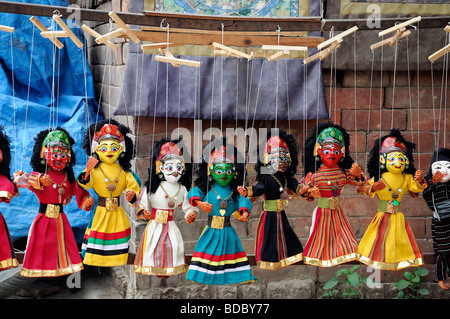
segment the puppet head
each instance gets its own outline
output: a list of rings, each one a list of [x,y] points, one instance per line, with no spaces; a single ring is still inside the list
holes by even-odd
[[[211,185],[215,182],[222,186],[229,185],[233,192],[232,197],[235,201],[238,197],[237,186],[243,184],[244,173],[245,171],[244,160],[242,155],[233,144],[227,143],[226,137],[214,139],[204,146],[202,163],[199,164],[196,176],[195,185],[199,187],[205,194],[209,191]]]
[[[433,153],[431,160],[431,164],[427,177],[427,179],[431,179],[432,176],[438,171],[440,171],[444,176],[440,183],[447,183],[450,179],[450,149],[443,148],[439,148],[438,150]]]
[[[65,171],[70,182],[74,181],[73,167],[76,161],[75,155],[72,149],[75,142],[74,140],[66,130],[58,126],[56,129],[49,129],[39,132],[35,138],[35,142],[31,159],[30,164],[33,170],[37,172],[44,173],[49,169],[58,172]]]
[[[100,122],[91,124],[86,133],[83,142],[83,147],[85,150],[87,155],[96,157],[101,162],[110,164],[116,162],[120,164],[123,170],[128,171],[131,169],[131,161],[134,151],[134,145],[131,139],[128,135],[132,132],[127,126],[120,124],[114,119],[106,119]]]
[[[145,185],[149,191],[155,193],[161,181],[165,180],[169,182],[179,182],[189,190],[191,188],[192,176],[192,160],[181,138],[172,140],[168,138],[161,138],[160,140],[156,141],[150,155],[151,157],[148,172],[149,179],[147,181]]]
[[[0,126],[0,174],[6,177],[10,180],[11,180],[10,165],[11,159],[10,144],[10,140],[9,138],[4,131],[3,127]]]
[[[342,169],[349,169],[354,162],[349,153],[350,139],[349,135],[345,129],[341,126],[328,121],[329,122],[320,123],[313,128],[305,140],[303,156],[304,172],[305,177],[309,172],[313,173],[323,165],[330,167],[339,167]]]
[[[383,172],[390,172],[394,174],[400,174],[405,173],[414,175],[415,171],[413,153],[415,146],[415,144],[405,140],[398,129],[392,129],[389,134],[382,137],[376,140],[370,152],[369,158],[367,166],[369,175],[377,180],[380,178]]]
[[[270,165],[274,172],[285,172],[288,168],[292,161],[291,158],[288,144],[279,136],[271,136],[265,144],[264,151],[264,165]]]

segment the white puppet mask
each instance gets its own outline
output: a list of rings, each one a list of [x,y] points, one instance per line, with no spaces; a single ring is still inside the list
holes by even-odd
[[[165,160],[159,167],[160,172],[164,175],[165,180],[171,183],[176,183],[181,177],[184,171],[185,167],[183,160],[178,158],[170,158],[172,159]]]
[[[449,181],[450,179],[450,162],[448,161],[437,161],[433,163],[431,167],[433,176],[437,171],[439,171],[444,175],[440,183],[445,183]]]

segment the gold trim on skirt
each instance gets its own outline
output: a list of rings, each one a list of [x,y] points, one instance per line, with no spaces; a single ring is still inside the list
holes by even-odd
[[[396,262],[392,263],[388,263],[371,260],[370,258],[364,256],[359,253],[357,253],[357,257],[359,261],[373,268],[383,270],[398,270],[403,269],[409,267],[420,266],[424,264],[423,258],[419,258],[403,261]]]
[[[310,265],[322,267],[330,267],[356,260],[357,258],[356,253],[352,253],[347,255],[337,257],[330,260],[322,260],[305,256],[304,257],[304,263]]]
[[[257,265],[259,269],[272,270],[277,270],[285,267],[300,261],[303,259],[303,252],[296,255],[288,257],[278,262],[257,261]]]
[[[16,258],[11,258],[4,260],[0,261],[0,269],[7,270],[5,269],[13,268],[19,266],[19,264]]]
[[[22,268],[20,272],[21,275],[25,277],[54,277],[66,275],[74,273],[80,271],[84,269],[83,264],[84,263],[78,263],[80,264],[75,264],[68,267],[59,269],[51,270],[46,270],[26,269]]]
[[[170,268],[161,268],[150,266],[142,266],[134,265],[134,267],[133,271],[140,274],[147,275],[163,275],[168,276],[175,275],[186,272],[187,268],[186,264],[183,264],[178,266]]]

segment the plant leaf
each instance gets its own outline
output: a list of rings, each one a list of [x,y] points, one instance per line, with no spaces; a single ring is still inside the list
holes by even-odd
[[[341,269],[337,271],[335,275],[335,277],[339,277],[339,276],[344,274],[348,274],[350,272],[346,269]]]
[[[422,288],[418,290],[418,293],[423,296],[427,295],[431,292],[429,290],[425,288]]]
[[[415,272],[417,276],[418,275],[422,277],[426,276],[430,273],[429,272],[426,268],[416,268]]]
[[[406,271],[404,274],[404,277],[411,281],[412,279],[413,281],[414,275],[410,272]]]
[[[353,287],[358,288],[359,282],[359,275],[356,273],[351,273],[349,274],[348,274],[347,278],[350,283]]]
[[[396,283],[396,287],[400,290],[402,290],[406,288],[410,285],[410,282],[406,280],[402,279],[400,280]]]
[[[323,287],[323,289],[327,289],[326,290],[334,288],[339,282],[340,281],[335,278],[332,278],[328,280]]]
[[[351,267],[349,271],[351,273],[352,273],[361,266],[359,265],[355,265]]]

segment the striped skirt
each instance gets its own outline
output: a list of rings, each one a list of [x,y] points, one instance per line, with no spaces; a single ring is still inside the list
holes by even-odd
[[[358,244],[350,224],[341,207],[338,207],[336,210],[327,208],[317,207],[313,213],[313,221],[310,236],[304,250],[304,263],[321,267],[329,267],[351,261],[356,259],[356,253]]]
[[[157,222],[153,220],[148,223],[145,230],[138,250],[136,256],[134,266],[134,272],[146,275],[151,275],[166,276],[175,275],[186,272],[186,268],[184,250],[184,243],[179,229],[176,225],[174,221],[168,221],[166,224]]]
[[[450,274],[450,220],[439,220],[436,218],[432,218],[432,222],[431,227],[433,242],[433,247],[435,254],[436,261],[435,268],[435,276],[437,280],[442,281],[446,280],[448,274],[449,276]]]
[[[2,214],[0,212],[0,270],[3,270],[16,267],[18,266],[18,262],[15,256],[13,244],[7,225]]]
[[[196,245],[187,273],[186,280],[191,280],[202,284],[215,285],[233,284],[247,282],[254,282],[258,280],[252,274],[250,265],[247,256],[233,227],[229,226],[222,229],[216,229],[206,226]]]
[[[257,230],[255,253],[257,264],[259,269],[276,270],[285,267],[300,261],[303,259],[303,246],[288,221],[284,210],[279,212],[271,211],[264,211],[261,215]]]
[[[419,266],[423,264],[423,255],[415,239],[411,229],[408,223],[405,219],[403,213],[399,212],[393,214],[382,212],[378,212],[373,218],[359,244],[357,253],[358,259],[363,263],[377,269],[396,270],[412,266]]]
[[[28,240],[22,268],[20,275],[27,277],[53,277],[67,275],[82,270],[83,266],[80,254],[69,222],[64,212],[60,212],[57,218],[46,217],[44,213],[39,213],[33,222],[29,231]]]
[[[83,262],[85,264],[94,266],[107,267],[119,266],[127,264],[128,258],[128,244],[131,234],[131,230],[129,221],[122,207],[119,206],[117,210],[107,211],[105,207],[97,206],[94,216],[91,222],[88,226],[85,233],[82,246],[82,253],[84,257]]]

